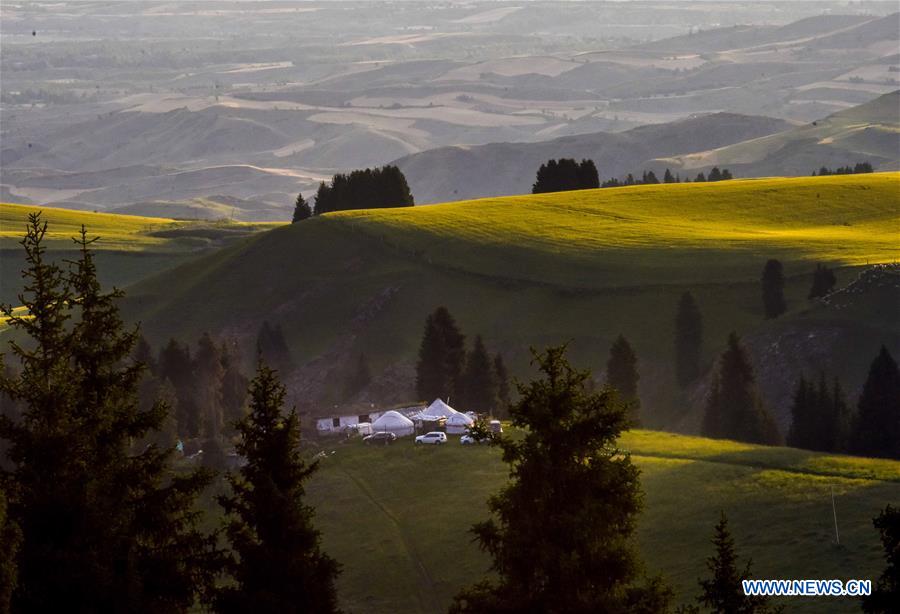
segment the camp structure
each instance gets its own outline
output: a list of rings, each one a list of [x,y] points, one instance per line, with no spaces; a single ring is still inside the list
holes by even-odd
[[[436,421],[442,418],[448,418],[458,413],[460,413],[444,402],[442,399],[438,398],[433,401],[429,406],[416,415],[417,419],[425,421]]]
[[[373,432],[390,432],[400,437],[414,434],[414,425],[413,421],[394,410],[390,410],[381,415],[379,418],[372,423],[372,428]]]
[[[474,422],[473,418],[466,414],[458,412],[456,412],[447,418],[445,424],[447,434],[464,434]]]

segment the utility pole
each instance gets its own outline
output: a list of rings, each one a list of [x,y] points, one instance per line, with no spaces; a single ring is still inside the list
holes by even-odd
[[[838,525],[836,513],[835,501],[834,497],[833,484],[831,487],[831,495],[833,515],[835,528],[835,538],[838,545],[840,544],[839,538]]]

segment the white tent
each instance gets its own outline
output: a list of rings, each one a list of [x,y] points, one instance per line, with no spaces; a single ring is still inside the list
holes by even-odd
[[[418,414],[418,419],[431,419],[448,418],[453,415],[459,413],[454,409],[448,405],[442,400],[439,398],[433,401],[428,407]]]
[[[390,432],[399,437],[414,434],[414,424],[412,421],[396,411],[391,410],[384,413],[376,420],[372,424],[372,428],[373,432]]]
[[[447,418],[445,426],[447,434],[464,434],[474,422],[471,416],[457,412]]]

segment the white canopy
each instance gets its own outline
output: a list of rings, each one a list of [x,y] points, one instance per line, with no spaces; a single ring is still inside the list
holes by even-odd
[[[448,418],[453,415],[460,413],[448,405],[442,399],[438,398],[433,401],[426,409],[421,412],[421,416],[427,416],[439,418],[441,417]]]
[[[448,417],[446,423],[447,425],[462,426],[471,426],[474,422],[473,418],[463,413],[457,412],[452,415]]]
[[[404,436],[413,434],[414,430],[414,423],[403,415],[396,411],[390,410],[381,415],[379,418],[372,423],[372,428],[373,432],[391,432],[398,436]]]

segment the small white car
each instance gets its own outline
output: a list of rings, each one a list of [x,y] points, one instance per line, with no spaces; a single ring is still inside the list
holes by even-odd
[[[486,443],[490,440],[484,439],[479,440],[474,437],[471,434],[467,433],[460,437],[460,443],[463,445],[470,445]]]
[[[447,437],[444,432],[434,431],[426,434],[417,436],[415,439],[415,444],[427,444],[438,445],[447,443]]]

